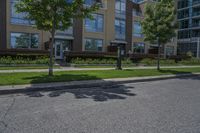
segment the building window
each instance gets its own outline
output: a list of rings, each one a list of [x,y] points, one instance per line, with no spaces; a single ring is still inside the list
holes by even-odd
[[[10,20],[12,24],[16,24],[29,25],[34,25],[34,21],[29,20],[25,18],[27,15],[27,13],[17,13],[16,10],[15,6],[16,4],[19,0],[12,0],[10,1],[11,15],[11,19]]]
[[[103,15],[99,14],[93,14],[93,19],[86,18],[85,21],[85,28],[87,32],[103,32],[104,22],[104,20]]]
[[[125,37],[126,27],[125,20],[121,19],[115,19],[115,35],[116,39],[123,39],[124,41]]]
[[[172,46],[167,46],[166,49],[166,55],[169,56],[175,55],[174,54],[174,47]]]
[[[142,12],[138,10],[134,9],[133,10],[133,16],[137,16],[141,17],[142,16]]]
[[[142,27],[140,23],[141,22],[135,21],[133,25],[134,25],[133,28],[133,36],[138,37],[143,37],[142,31]]]
[[[116,0],[115,5],[115,10],[116,14],[118,14],[125,15],[126,13],[126,0]]]
[[[103,50],[103,40],[101,39],[96,39],[86,38],[85,41],[85,51],[91,51],[102,52]]]
[[[37,48],[39,47],[39,34],[22,33],[21,33],[11,33],[10,37],[11,41],[10,40],[11,46],[11,48],[34,48],[32,49]]]
[[[133,46],[133,52],[136,53],[144,54],[145,52],[145,44],[143,43],[134,43]]]

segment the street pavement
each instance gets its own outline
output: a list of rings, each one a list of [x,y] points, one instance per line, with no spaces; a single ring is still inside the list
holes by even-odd
[[[181,78],[158,81],[135,83],[107,86],[101,86],[93,88],[86,88],[68,89],[60,91],[32,92],[10,95],[4,95],[0,96],[0,133],[200,133],[200,77],[188,77],[186,78]]]
[[[111,68],[84,68],[68,67],[61,67],[63,68],[58,68],[60,69],[56,68],[54,70],[55,72],[70,71],[78,71],[93,70],[113,70],[117,69],[115,67]],[[48,69],[20,69],[18,70],[0,70],[0,73],[14,73],[29,72],[48,72]],[[135,70],[140,69],[156,69],[156,66],[138,66],[134,67],[126,67],[122,69],[137,69]],[[163,66],[160,68],[199,68],[200,66]]]

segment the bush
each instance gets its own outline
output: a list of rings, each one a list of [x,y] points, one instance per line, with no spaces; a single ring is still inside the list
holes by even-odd
[[[191,59],[182,60],[178,62],[176,60],[168,59],[161,59],[160,62],[161,65],[200,65],[200,59],[195,58],[191,58]],[[152,66],[157,64],[157,60],[155,59],[151,59],[147,58],[142,60],[138,63],[145,65]]]
[[[104,58],[106,59],[101,58],[103,59],[96,58],[98,59],[86,58],[72,58],[70,63],[75,64],[116,64],[116,59],[111,59],[113,58],[108,59]],[[123,61],[122,59],[122,64],[132,64],[132,61],[129,59],[124,59]]]
[[[157,60],[155,59],[150,59],[146,58],[148,59],[144,59],[139,62],[144,65],[152,66],[157,64]],[[161,65],[175,65],[178,64],[174,61],[176,60],[167,59],[169,60],[165,59],[161,59],[160,62]]]
[[[49,58],[46,56],[35,56],[35,58],[31,58],[27,56],[28,57],[18,56],[13,57],[9,56],[2,56],[4,57],[0,57],[0,64],[5,64],[9,65],[14,64],[49,64]]]
[[[183,60],[178,63],[185,65],[200,65],[200,59],[194,58],[190,58],[192,59],[184,60]]]

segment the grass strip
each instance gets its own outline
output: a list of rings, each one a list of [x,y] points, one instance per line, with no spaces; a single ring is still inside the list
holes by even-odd
[[[86,80],[104,79],[115,78],[120,78],[137,77],[152,76],[167,75],[174,74],[191,73],[200,72],[200,67],[198,68],[183,68],[163,69],[159,71],[152,69],[126,70],[121,70],[123,71],[117,70],[110,70],[82,71],[71,71],[55,72],[53,77],[48,77],[48,73],[42,72],[18,73],[0,73],[0,85],[12,85],[29,84],[40,83],[59,82],[73,81]]]

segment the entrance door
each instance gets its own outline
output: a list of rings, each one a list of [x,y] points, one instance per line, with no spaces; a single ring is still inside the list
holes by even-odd
[[[64,59],[64,51],[71,51],[72,47],[71,44],[72,46],[72,41],[70,40],[64,40],[59,39],[55,40],[55,59]]]
[[[62,59],[62,50],[63,52],[62,48],[62,44],[58,42],[55,42],[55,59]]]

